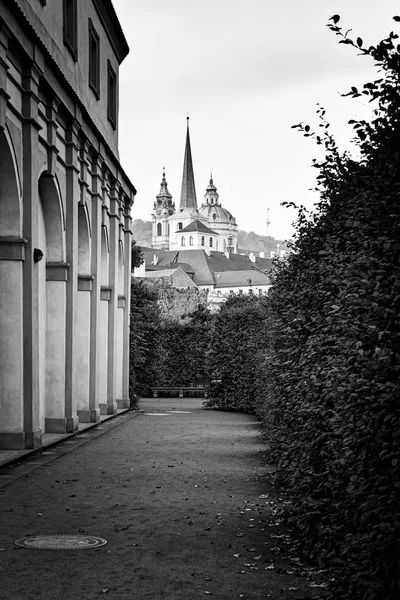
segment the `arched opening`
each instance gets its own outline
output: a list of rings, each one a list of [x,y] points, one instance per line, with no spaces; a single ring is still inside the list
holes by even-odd
[[[157,226],[157,236],[162,236],[162,227],[161,223],[158,223]]]
[[[192,236],[190,236],[189,241],[189,245],[192,246],[194,245],[194,237]]]
[[[100,282],[102,286],[108,286],[109,278],[109,249],[108,232],[106,226],[102,226],[101,239],[101,265]]]
[[[86,205],[79,205],[78,208],[78,271],[79,275],[86,275],[90,274],[91,266],[90,230],[88,213]]]
[[[89,394],[90,382],[90,337],[91,315],[91,293],[93,282],[91,275],[91,237],[89,216],[86,205],[78,204],[78,283],[76,319],[74,331],[75,342],[74,363],[74,372],[76,376],[76,385],[75,392],[77,412],[80,421],[86,422],[90,420]]]
[[[213,239],[211,236],[209,239],[209,244],[211,248],[213,245]]]
[[[66,356],[66,291],[67,269],[65,263],[65,237],[63,207],[56,179],[47,173],[43,173],[38,182],[39,193],[38,212],[38,244],[44,255],[44,260],[37,264],[38,288],[39,340],[39,409],[42,429],[48,432],[59,431],[65,421],[65,378]]]
[[[21,213],[21,192],[20,188],[17,164],[13,147],[12,142],[7,130],[0,129],[0,232],[0,236],[20,237],[22,228]]]
[[[20,238],[22,230],[21,191],[16,160],[11,138],[7,130],[0,129],[0,341],[0,435],[1,447],[25,448],[23,431],[24,427],[23,384],[23,277],[24,241]]]
[[[53,263],[65,261],[65,227],[63,209],[59,189],[53,176],[44,173],[39,180],[39,195],[42,205],[46,230],[46,261]]]
[[[186,241],[184,236],[182,236],[181,241],[181,246],[185,246]]]
[[[204,246],[205,244],[205,240],[204,236],[201,236],[201,245]]]
[[[110,295],[108,287],[109,283],[109,240],[107,227],[103,224],[101,234],[101,258],[100,281],[101,290],[100,294],[99,327],[99,367],[98,371],[99,375],[99,404],[107,404],[108,366],[108,341],[109,305]]]

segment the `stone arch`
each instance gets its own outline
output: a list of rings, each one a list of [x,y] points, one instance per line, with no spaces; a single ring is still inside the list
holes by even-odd
[[[17,237],[21,235],[22,227],[22,196],[16,157],[11,137],[7,129],[0,129],[0,236],[4,236]]]
[[[118,294],[120,295],[124,295],[124,262],[125,264],[124,255],[124,245],[122,240],[119,240],[118,251]]]
[[[78,207],[78,270],[79,274],[90,274],[91,268],[91,246],[90,242],[91,234],[89,217],[86,204],[79,204]]]
[[[39,183],[39,196],[42,204],[46,233],[46,258],[47,262],[63,262],[65,259],[65,220],[59,185],[55,177],[45,172],[40,176]]]
[[[101,229],[101,275],[100,282],[102,286],[108,286],[109,278],[109,243],[108,232],[107,228],[104,224]]]
[[[65,262],[66,250],[65,221],[60,189],[57,179],[46,171],[41,174],[38,183],[38,246],[44,253],[44,260],[37,263],[38,283],[39,345],[39,411],[42,429],[48,432],[66,432],[65,403],[66,335],[66,284],[68,276],[68,267]]]
[[[21,239],[22,227],[22,197],[16,157],[11,137],[7,129],[0,129],[0,341],[0,448],[25,448],[24,428],[23,353],[23,267],[26,240]]]

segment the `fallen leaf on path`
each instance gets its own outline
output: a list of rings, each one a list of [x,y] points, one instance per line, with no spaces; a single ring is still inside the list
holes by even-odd
[[[275,569],[275,567],[274,563],[271,564],[265,567],[265,570],[271,570]]]

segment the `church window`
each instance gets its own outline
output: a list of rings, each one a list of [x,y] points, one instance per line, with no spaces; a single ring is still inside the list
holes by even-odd
[[[77,0],[64,0],[63,13],[63,31],[64,43],[67,47],[71,53],[75,61],[77,60]]]
[[[186,237],[182,236],[181,241],[181,246],[185,246],[185,238]]]
[[[204,236],[201,236],[201,245],[204,246],[205,244],[205,240]]]
[[[162,234],[162,227],[161,223],[158,223],[157,226],[157,236],[161,236]]]
[[[210,247],[214,246],[213,245],[213,239],[214,238],[210,237],[209,242]]]
[[[182,230],[183,228],[183,224],[184,223],[180,222],[178,224],[178,230]]]
[[[216,215],[214,212],[213,216],[213,220],[216,220]]]
[[[190,236],[189,241],[189,245],[192,246],[194,245],[194,237],[192,236]]]
[[[91,19],[89,19],[89,85],[98,100],[100,97],[100,40],[99,36],[94,27]]]

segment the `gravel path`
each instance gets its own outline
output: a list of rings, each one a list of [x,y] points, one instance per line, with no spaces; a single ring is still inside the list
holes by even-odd
[[[31,471],[21,471],[21,475],[0,490],[0,596],[2,600],[89,600],[102,597],[112,600],[196,600],[212,596],[219,600],[272,598],[277,599],[321,598],[321,576],[300,566],[297,553],[291,549],[287,529],[279,516],[279,503],[268,481],[269,468],[264,459],[259,425],[253,417],[239,414],[204,410],[200,399],[146,399],[141,402],[141,414],[65,453]],[[82,550],[36,550],[16,547],[15,539],[40,534],[79,534],[97,536],[107,539],[107,544],[99,548]]]

